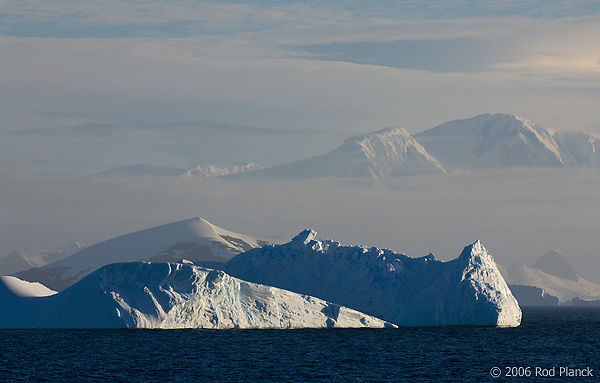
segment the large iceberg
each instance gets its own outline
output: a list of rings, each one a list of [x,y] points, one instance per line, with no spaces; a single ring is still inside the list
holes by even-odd
[[[243,281],[228,275],[222,271],[203,268],[186,263],[157,263],[135,262],[111,264],[96,271],[62,292],[48,296],[17,295],[8,283],[0,283],[0,328],[193,328],[216,329],[241,328],[279,328],[364,327],[395,327],[391,324],[334,303],[268,286]]]
[[[465,247],[459,258],[447,262],[437,261],[432,254],[419,258],[413,258],[387,250],[357,246],[341,246],[339,242],[328,240],[317,240],[315,231],[305,230],[287,244],[273,246],[269,245],[240,254],[221,266],[228,274],[247,281],[269,285],[331,301],[377,317],[401,326],[470,325],[519,326],[521,319],[521,310],[490,255],[479,241]]]

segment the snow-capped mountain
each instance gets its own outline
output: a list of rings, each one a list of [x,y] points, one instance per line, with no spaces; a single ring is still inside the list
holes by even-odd
[[[414,136],[423,147],[440,161],[446,169],[517,167],[568,167],[575,166],[596,167],[600,165],[600,138],[588,134],[580,133],[560,132],[546,129],[524,118],[506,114],[484,114],[473,118],[448,122]]]
[[[326,177],[371,177],[413,175],[439,173],[445,173],[444,167],[433,157],[403,128],[393,127],[347,139],[340,147],[326,154],[276,166],[252,173],[253,177],[262,177],[292,179]]]
[[[219,271],[197,267],[187,263],[140,263],[114,264],[101,268],[64,291],[47,297],[23,298],[12,293],[0,284],[0,328],[122,328],[126,327],[149,328],[203,328],[216,329],[239,328],[309,328],[332,327],[393,327],[393,325],[350,309],[312,297],[275,288],[242,281]]]
[[[561,305],[575,298],[579,298],[588,301],[600,299],[600,286],[586,280],[578,275],[562,253],[555,251],[549,251],[536,260],[535,265],[527,265],[520,263],[511,264],[505,267],[498,267],[509,286],[515,285],[532,286],[541,289],[543,293],[557,298]],[[530,305],[524,296],[522,305]],[[519,299],[518,292],[515,291],[515,295]]]
[[[41,267],[67,257],[85,248],[87,246],[80,242],[74,242],[58,250],[54,251],[46,251],[37,249],[31,250],[16,249],[7,256],[0,259],[0,275],[7,275],[30,269],[32,268]]]
[[[479,242],[466,247],[457,259],[447,262],[438,261],[432,254],[419,258],[413,258],[387,250],[357,246],[343,246],[338,242],[316,239],[315,231],[305,230],[288,243],[275,246],[266,246],[240,254],[221,266],[228,274],[247,281],[269,285],[331,301],[386,320],[400,326],[449,325],[467,324],[480,325],[519,326],[521,318],[521,310],[498,270],[491,256]]]
[[[255,163],[242,163],[218,165],[201,165],[191,168],[175,168],[165,167],[143,164],[130,165],[107,170],[93,175],[92,177],[183,177],[199,177],[206,178],[241,173],[249,172],[263,169],[263,167]]]
[[[69,257],[40,268],[32,269],[16,274],[21,279],[33,282],[39,282],[56,291],[61,291],[97,269],[110,263],[146,261],[155,262],[172,262],[184,259],[191,261],[209,261],[224,262],[241,252],[270,243],[281,241],[276,238],[258,238],[225,230],[201,218],[196,218],[154,227],[111,239],[86,248]]]

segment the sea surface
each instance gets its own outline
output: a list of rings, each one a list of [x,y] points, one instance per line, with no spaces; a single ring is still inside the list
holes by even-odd
[[[468,326],[385,329],[220,330],[0,330],[0,382],[302,382],[481,382],[600,381],[600,308],[559,308],[525,308],[521,327],[515,328],[472,327]]]

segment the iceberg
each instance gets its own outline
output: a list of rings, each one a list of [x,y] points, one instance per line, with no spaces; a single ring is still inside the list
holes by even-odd
[[[195,266],[187,262],[171,263],[132,262],[111,264],[96,271],[62,292],[48,296],[20,296],[0,284],[0,328],[201,328],[205,329],[256,328],[288,329],[293,328],[355,327],[395,327],[390,323],[330,302],[276,288],[243,281],[228,275],[224,272]]]
[[[359,246],[342,246],[339,242],[316,239],[316,232],[306,229],[288,243],[281,245],[269,245],[240,254],[220,266],[228,274],[247,281],[273,286],[337,303],[402,326],[461,325],[486,325],[511,327],[520,325],[522,311],[495,264],[492,257],[479,241],[465,247],[458,258],[447,262],[438,261],[432,254],[424,257],[413,258],[389,250]]]

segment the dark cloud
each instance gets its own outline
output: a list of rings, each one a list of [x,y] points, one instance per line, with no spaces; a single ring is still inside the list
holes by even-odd
[[[193,122],[168,123],[157,125],[143,126],[137,127],[141,129],[148,129],[158,131],[185,138],[209,136],[213,137],[216,135],[281,135],[303,135],[310,134],[310,131],[302,130],[281,130],[258,127],[237,125],[207,121],[191,121]]]
[[[291,47],[292,50],[310,53],[310,56],[302,57],[318,60],[338,61],[362,64],[382,66],[405,69],[415,69],[436,72],[450,72],[465,73],[482,72],[488,70],[491,65],[504,61],[509,61],[514,54],[507,50],[499,49],[498,44],[491,44],[487,41],[463,38],[456,39],[426,40],[400,40],[389,42],[362,42],[334,43]]]

